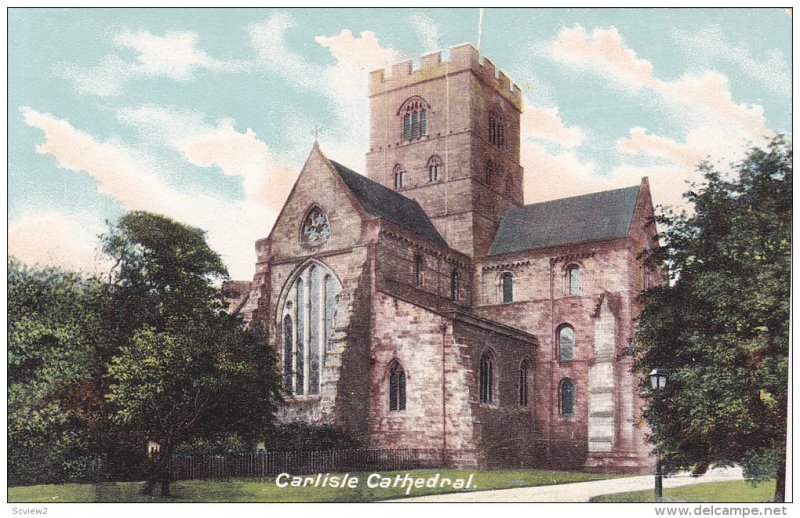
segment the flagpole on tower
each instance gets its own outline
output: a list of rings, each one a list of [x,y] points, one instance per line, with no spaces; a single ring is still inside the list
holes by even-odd
[[[481,39],[482,31],[482,22],[484,14],[485,8],[479,8],[479,23],[478,30],[477,49],[480,50]]]

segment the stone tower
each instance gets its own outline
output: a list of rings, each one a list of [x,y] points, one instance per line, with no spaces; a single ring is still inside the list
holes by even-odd
[[[450,61],[442,62],[440,52],[422,56],[420,69],[414,70],[410,60],[392,66],[390,78],[383,69],[370,73],[370,144],[366,162],[370,178],[419,202],[450,247],[470,256],[480,256],[486,254],[492,242],[502,213],[511,205],[523,205],[523,170],[519,164],[520,138],[521,91],[502,71],[498,74],[491,60],[481,57],[473,45],[466,44],[451,48]]]

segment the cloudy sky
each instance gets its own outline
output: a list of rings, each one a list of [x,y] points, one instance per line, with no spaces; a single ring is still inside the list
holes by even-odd
[[[29,263],[56,264],[92,272],[103,267],[97,252],[97,234],[128,209],[158,212],[208,231],[209,244],[222,255],[234,279],[253,278],[255,240],[266,236],[312,145],[312,127],[321,126],[320,144],[327,155],[361,172],[368,141],[367,72],[410,58],[465,42],[479,43],[479,9],[464,9],[236,9],[12,9],[9,14],[9,122],[8,212],[9,253]],[[485,9],[480,34],[480,50],[523,89],[526,105],[522,120],[522,163],[526,172],[526,203],[635,184],[648,175],[656,204],[678,204],[687,180],[696,179],[695,166],[704,157],[724,165],[739,157],[748,144],[761,145],[773,134],[791,132],[791,15],[783,9]]]

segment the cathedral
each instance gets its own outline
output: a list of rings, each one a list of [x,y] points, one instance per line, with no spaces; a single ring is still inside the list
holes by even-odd
[[[649,472],[653,461],[639,395],[639,378],[631,369],[638,293],[661,278],[644,264],[642,252],[654,245],[653,207],[646,177],[636,186],[526,205],[523,198],[523,169],[520,165],[520,116],[524,107],[520,89],[470,44],[453,47],[446,62],[438,52],[423,56],[416,70],[410,60],[369,74],[370,138],[364,175],[329,158],[315,143],[268,237],[256,242],[257,264],[253,281],[226,283],[235,307],[251,324],[265,327],[281,368],[286,395],[279,419],[332,425],[376,448],[425,449],[450,468],[535,467],[628,472]]]

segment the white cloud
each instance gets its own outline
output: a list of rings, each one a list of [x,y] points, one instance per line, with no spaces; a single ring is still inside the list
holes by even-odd
[[[303,56],[290,49],[286,43],[286,31],[297,24],[287,13],[276,13],[263,22],[249,26],[251,41],[259,56],[259,63],[271,73],[276,74],[295,87],[299,87],[322,94],[327,100],[336,118],[334,131],[324,127],[320,140],[323,149],[333,158],[363,172],[366,148],[369,136],[368,71],[388,67],[400,60],[400,54],[393,49],[382,46],[375,34],[369,31],[362,31],[357,37],[348,28],[333,36],[316,36],[315,41],[328,50],[336,61],[331,65],[321,65],[308,62]],[[300,134],[297,139],[311,139],[307,134]]]
[[[542,107],[532,106],[526,101],[526,106],[520,120],[522,145],[524,146],[529,139],[550,141],[568,148],[573,148],[581,144],[584,139],[584,133],[579,127],[566,125],[561,119],[557,107]]]
[[[420,12],[417,12],[410,15],[410,21],[416,30],[424,51],[429,52],[435,51],[440,49],[440,33],[438,25],[428,16]]]
[[[232,276],[239,278],[249,278],[252,274],[255,256],[252,244],[257,239],[266,236],[276,216],[276,212],[254,198],[235,202],[225,199],[171,187],[160,179],[163,169],[157,160],[140,149],[133,148],[117,139],[100,140],[73,127],[68,121],[26,107],[21,109],[25,124],[44,131],[45,141],[36,147],[39,153],[53,157],[60,168],[89,174],[95,180],[100,191],[114,198],[127,210],[145,210],[163,214],[188,224],[207,230],[209,245],[223,256]],[[243,248],[243,242],[252,245]]]
[[[298,171],[286,164],[275,159],[267,146],[250,127],[242,133],[237,131],[233,119],[222,119],[215,125],[207,124],[202,113],[190,111],[178,111],[152,105],[144,105],[137,108],[125,108],[118,110],[117,117],[120,122],[135,128],[140,136],[178,151],[187,162],[199,167],[218,167],[226,176],[241,177],[248,200],[265,206],[274,211],[280,210],[297,176]]]
[[[728,62],[737,65],[741,71],[763,84],[775,92],[787,95],[791,95],[791,68],[780,51],[775,50],[768,53],[765,59],[755,59],[745,47],[736,46],[727,41],[721,27],[717,25],[711,25],[694,32],[675,30],[674,35],[676,42],[692,60],[706,66],[712,66],[718,62]]]
[[[285,33],[290,28],[296,26],[294,19],[285,12],[273,13],[264,23],[255,23],[247,27],[251,45],[257,52],[259,65],[263,66],[294,85],[308,89],[314,89],[318,86],[319,74],[320,70],[318,65],[311,64],[299,54],[289,48],[285,40]]]
[[[529,143],[522,147],[520,160],[525,169],[524,199],[526,203],[533,203],[588,193],[611,188],[610,182],[596,176],[596,167],[594,163],[582,162],[571,150],[559,153],[551,153],[542,146],[535,143]]]
[[[113,55],[103,56],[98,65],[86,67],[68,63],[62,63],[56,66],[56,72],[66,79],[72,81],[79,92],[105,97],[123,95],[127,82],[137,77],[164,77],[183,82],[192,80],[195,70],[202,69],[214,71],[236,71],[246,69],[249,65],[243,61],[225,61],[214,59],[201,49],[197,48],[199,37],[196,33],[187,31],[167,33],[163,36],[154,35],[148,31],[122,31],[112,38],[117,47],[134,49],[137,53],[136,61],[130,62]]]
[[[635,127],[630,129],[630,135],[618,141],[617,146],[623,152],[634,155],[641,153],[666,159],[676,163],[690,167],[694,167],[705,158],[702,150],[688,143],[679,143],[669,138],[648,134],[645,128]]]
[[[49,212],[40,214],[26,214],[15,218],[8,224],[8,254],[28,264],[38,264],[44,266],[61,266],[74,271],[82,271],[88,273],[99,273],[104,265],[96,254],[97,236],[104,230],[102,226],[87,224],[86,218],[62,213]]]
[[[642,176],[649,176],[656,203],[678,205],[682,203],[682,193],[687,190],[686,182],[701,180],[695,166],[702,160],[734,160],[751,145],[764,145],[773,133],[766,125],[763,109],[760,105],[737,104],[731,93],[728,78],[720,72],[707,70],[688,72],[676,79],[667,81],[658,78],[651,62],[638,56],[625,43],[616,28],[587,30],[578,25],[562,30],[555,40],[544,46],[546,55],[555,61],[577,69],[593,73],[635,94],[655,94],[661,116],[684,128],[686,135],[682,140],[650,133],[643,127],[632,127],[627,135],[617,140],[618,158],[623,162],[613,168],[600,180],[592,168],[579,162],[574,154],[548,155],[542,148],[530,150],[527,160],[541,160],[546,170],[554,172],[564,168],[561,178],[584,185],[575,188],[586,192],[600,188],[614,188],[638,183]],[[668,161],[673,164],[643,166],[624,163],[625,156],[648,156]],[[743,51],[731,58],[744,67],[755,65]],[[718,40],[717,48],[710,53],[726,50],[740,51]],[[556,118],[549,132],[556,135],[563,133]],[[527,171],[537,167],[535,162],[523,162]],[[556,193],[565,189],[554,185],[550,192]],[[529,190],[534,194],[538,192],[535,181]]]
[[[736,126],[746,131],[754,140],[770,132],[766,129],[762,106],[738,104],[733,100],[726,76],[717,72],[706,72],[699,74],[687,73],[675,81],[662,81],[653,74],[653,66],[648,60],[637,58],[636,53],[627,47],[616,28],[603,29],[595,28],[590,35],[582,26],[562,29],[555,42],[548,45],[548,54],[556,61],[581,69],[592,71],[611,81],[615,81],[633,90],[648,89],[660,95],[670,108],[670,115],[676,119],[684,121],[690,126],[711,123],[722,123]]]

